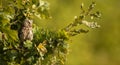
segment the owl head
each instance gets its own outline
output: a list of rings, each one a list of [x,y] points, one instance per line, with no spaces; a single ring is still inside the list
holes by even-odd
[[[27,18],[24,20],[23,26],[26,27],[32,27],[33,20],[31,20]]]

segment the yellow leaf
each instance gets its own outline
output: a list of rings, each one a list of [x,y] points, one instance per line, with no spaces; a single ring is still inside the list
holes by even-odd
[[[44,48],[44,47],[41,42],[38,46],[39,49]]]
[[[46,47],[41,43],[38,45],[38,49],[43,53],[46,53],[47,51]]]

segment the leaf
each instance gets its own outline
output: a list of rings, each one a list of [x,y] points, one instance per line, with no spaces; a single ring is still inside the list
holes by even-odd
[[[42,53],[43,55],[48,52],[47,51],[47,50],[45,46],[46,46],[47,42],[45,39],[41,44],[40,42],[38,46],[37,47],[38,51]]]
[[[32,42],[28,40],[27,39],[24,43],[24,47],[29,48],[27,49],[31,49],[33,46]]]
[[[84,20],[83,22],[82,20],[82,23],[91,28],[99,28],[101,26],[96,23],[98,22],[89,22]]]
[[[32,0],[32,3],[36,5],[38,7],[40,4],[40,0]]]

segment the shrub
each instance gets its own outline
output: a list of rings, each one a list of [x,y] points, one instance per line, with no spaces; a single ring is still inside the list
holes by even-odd
[[[2,7],[0,10],[0,64],[3,65],[64,65],[64,64],[66,60],[66,56],[68,53],[69,43],[67,43],[70,37],[77,35],[81,33],[87,33],[88,31],[89,30],[81,29],[74,29],[79,25],[85,25],[91,28],[96,28],[101,27],[96,23],[98,22],[89,22],[87,21],[87,17],[90,17],[92,21],[94,18],[98,18],[100,17],[100,13],[98,11],[94,13],[92,11],[95,5],[95,2],[91,2],[93,3],[87,8],[89,9],[85,10],[84,9],[83,3],[81,6],[81,15],[75,17],[74,21],[64,28],[57,31],[52,31],[48,29],[41,28],[34,23],[35,22],[33,18],[36,17],[37,17],[40,19],[47,19],[51,18],[49,11],[48,3],[44,1],[40,0],[2,0]],[[33,24],[32,22],[33,20]]]

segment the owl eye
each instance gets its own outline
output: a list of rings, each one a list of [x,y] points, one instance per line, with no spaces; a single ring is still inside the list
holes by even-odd
[[[32,20],[28,20],[29,24],[32,24],[33,21]]]
[[[28,22],[30,24],[31,24],[29,20]]]

